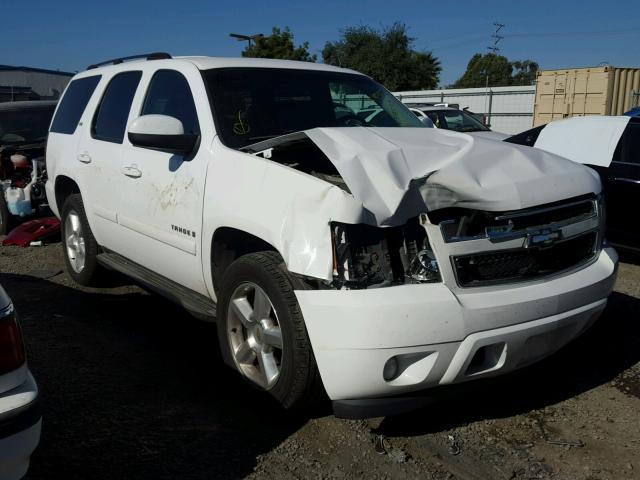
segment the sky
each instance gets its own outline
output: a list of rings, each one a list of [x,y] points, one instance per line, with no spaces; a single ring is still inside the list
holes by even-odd
[[[431,51],[441,60],[440,85],[450,84],[463,74],[468,61],[475,52],[486,53],[496,22],[506,24],[500,33],[506,37],[498,43],[502,54],[511,60],[532,59],[544,69],[595,66],[604,62],[616,66],[640,66],[640,13],[637,0],[601,1],[592,0],[536,1],[469,0],[443,1],[378,0],[354,2],[329,0],[319,1],[262,0],[208,1],[169,0],[49,1],[34,0],[28,1],[0,0],[2,11],[12,13],[3,17],[0,64],[17,65],[76,72],[97,61],[139,53],[165,51],[175,55],[239,56],[245,44],[229,37],[229,33],[268,34],[273,26],[290,26],[296,43],[309,42],[311,51],[321,59],[321,50],[326,42],[338,40],[345,27],[367,25],[379,28],[399,21],[407,25],[416,50]]]

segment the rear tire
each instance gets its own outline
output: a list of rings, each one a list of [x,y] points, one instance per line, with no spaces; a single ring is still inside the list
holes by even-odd
[[[234,368],[253,386],[266,391],[286,408],[297,408],[316,403],[323,396],[321,382],[301,311],[294,293],[294,279],[288,272],[281,257],[276,252],[265,251],[245,255],[236,260],[225,273],[221,288],[217,324],[220,346],[224,361]]]
[[[67,198],[62,209],[61,222],[61,233],[63,250],[67,271],[73,280],[77,283],[84,286],[96,286],[102,270],[97,261],[97,256],[99,252],[99,247],[92,233],[86,216],[81,194],[73,194]]]

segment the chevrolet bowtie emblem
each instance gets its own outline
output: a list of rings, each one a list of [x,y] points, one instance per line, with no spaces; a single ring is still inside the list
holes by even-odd
[[[546,229],[527,233],[525,244],[525,248],[541,248],[548,247],[552,245],[561,238],[561,232],[558,230]]]

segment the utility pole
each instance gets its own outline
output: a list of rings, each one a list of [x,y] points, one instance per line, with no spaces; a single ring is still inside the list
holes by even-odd
[[[498,22],[494,22],[495,31],[491,36],[493,43],[486,48],[496,56],[500,50],[499,43],[505,37],[499,33],[506,25]],[[485,73],[486,75],[486,82],[485,86],[486,90],[485,103],[485,114],[486,122],[489,126],[491,122],[492,100],[492,93],[489,88],[489,73],[488,68]]]
[[[242,34],[230,33],[229,36],[239,41],[247,41],[249,48],[252,44],[252,41],[254,41],[258,39],[263,37],[264,35],[260,33],[259,34],[247,35]]]
[[[495,29],[494,33],[490,36],[493,38],[493,44],[486,48],[496,55],[500,50],[498,46],[499,42],[505,38],[498,33],[507,25],[500,23],[494,23]]]

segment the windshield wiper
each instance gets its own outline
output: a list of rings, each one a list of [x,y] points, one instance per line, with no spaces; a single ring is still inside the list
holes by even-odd
[[[240,148],[238,150],[249,153],[255,153],[263,151],[278,145],[286,143],[296,142],[308,139],[307,135],[302,131],[298,131],[296,132],[292,132],[281,135],[276,135],[269,137],[254,137],[257,138],[265,138],[265,139],[245,146]]]

